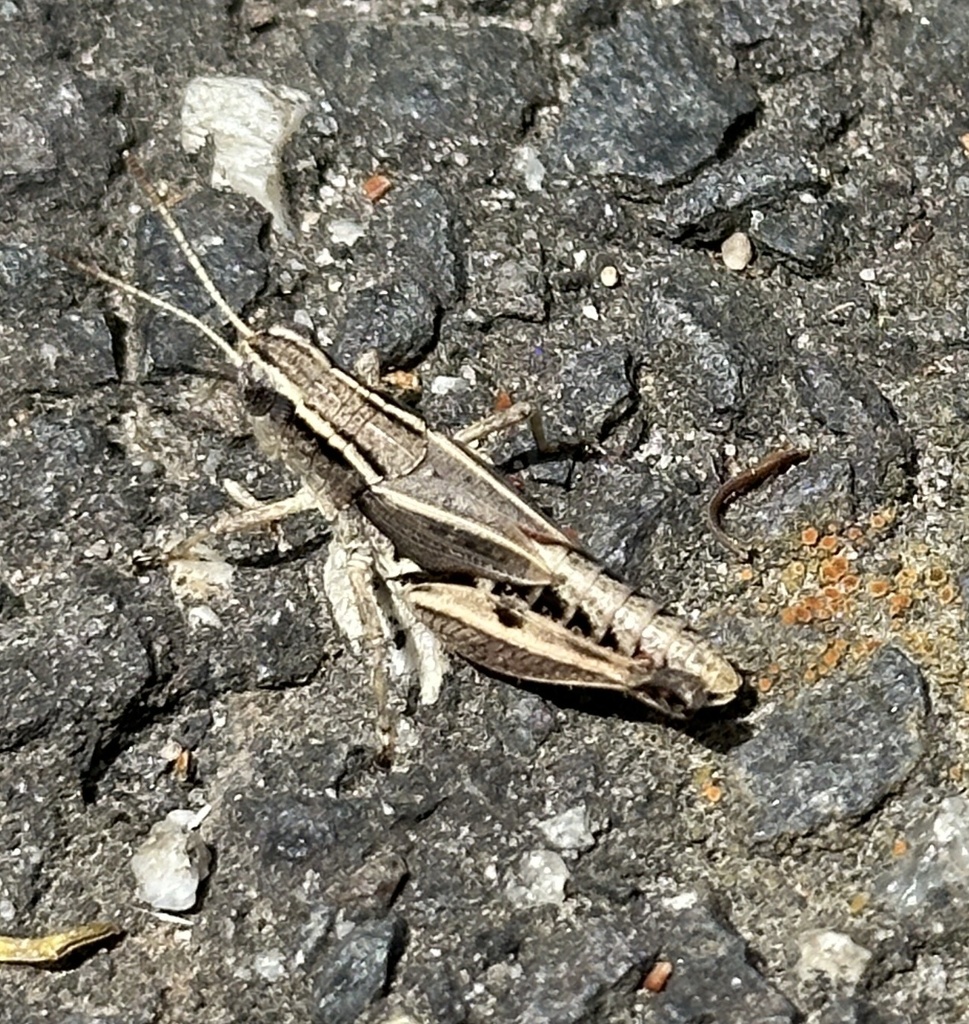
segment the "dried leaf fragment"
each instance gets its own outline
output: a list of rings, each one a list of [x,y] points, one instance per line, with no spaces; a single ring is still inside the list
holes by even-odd
[[[124,933],[120,927],[110,922],[93,922],[75,927],[62,932],[31,938],[0,936],[0,963],[17,963],[50,966],[58,964],[70,956],[86,951],[90,951],[109,940],[121,937]]]

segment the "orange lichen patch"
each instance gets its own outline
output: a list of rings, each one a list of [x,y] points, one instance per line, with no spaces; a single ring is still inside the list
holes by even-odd
[[[859,915],[866,909],[870,902],[870,894],[865,892],[859,892],[853,896],[849,901],[848,906],[849,913],[853,915]]]
[[[848,571],[849,565],[848,559],[843,555],[837,555],[824,559],[821,563],[819,569],[819,576],[822,582],[827,583],[836,583],[844,577]]]
[[[895,575],[895,585],[900,589],[907,589],[913,587],[918,583],[919,577],[919,573],[917,569],[911,566],[906,566]]]
[[[810,526],[803,529],[801,533],[801,543],[806,546],[812,547],[817,544],[820,536],[819,532],[814,526]]]
[[[894,618],[901,616],[912,606],[912,596],[910,591],[905,590],[891,594],[889,598],[889,615]]]
[[[818,546],[822,551],[832,555],[839,550],[841,546],[841,540],[835,533],[829,533],[820,539]]]
[[[950,604],[959,599],[960,595],[959,589],[953,582],[948,582],[940,588],[937,595],[940,602],[944,604]]]
[[[375,174],[368,178],[363,184],[362,189],[365,197],[372,203],[378,202],[393,186],[392,181],[384,175],[380,174]]]
[[[849,645],[848,641],[842,638],[838,638],[827,645],[820,657],[819,662],[819,669],[824,675],[838,666],[849,649]]]
[[[899,836],[893,842],[891,850],[892,856],[898,858],[907,854],[909,850],[909,845],[905,837]]]
[[[841,589],[847,594],[851,594],[857,591],[861,585],[861,580],[857,575],[849,573],[842,578],[840,582]]]
[[[805,624],[814,620],[821,621],[826,621],[837,615],[841,615],[846,609],[846,597],[837,587],[829,587],[820,593],[805,596],[801,600],[782,609],[780,614],[781,622],[786,625]]]
[[[864,532],[859,526],[850,526],[845,532],[845,537],[850,541],[854,543],[864,539]]]
[[[891,582],[883,577],[879,577],[869,581],[867,588],[869,594],[875,598],[881,598],[886,596],[891,590]]]
[[[890,526],[894,519],[894,514],[889,510],[881,510],[872,513],[869,518],[869,525],[872,530],[877,531],[881,531]]]
[[[761,694],[767,694],[774,687],[775,680],[768,676],[761,676],[756,683],[756,687]]]
[[[738,580],[742,582],[750,582],[756,577],[753,569],[750,565],[746,565],[739,568],[737,575]]]

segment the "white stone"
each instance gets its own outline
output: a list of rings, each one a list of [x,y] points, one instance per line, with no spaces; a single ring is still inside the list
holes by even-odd
[[[584,851],[592,848],[596,843],[590,827],[588,811],[584,805],[577,805],[539,823],[539,828],[550,844],[557,849],[564,850]]]
[[[131,858],[131,867],[138,885],[137,896],[157,909],[168,911],[188,911],[197,903],[199,885],[208,875],[211,857],[207,846],[195,830],[201,820],[198,812],[187,810],[177,810],[169,813],[164,820],[153,825],[148,837]]]
[[[807,980],[818,974],[824,974],[836,981],[851,985],[857,984],[872,956],[871,952],[853,941],[848,935],[834,930],[812,929],[801,933],[798,937],[800,958],[796,969],[801,978]]]
[[[753,249],[749,238],[744,232],[735,232],[725,239],[721,246],[721,257],[725,267],[731,270],[738,271],[744,270],[750,263],[753,257]]]
[[[615,287],[619,281],[619,273],[617,268],[611,264],[602,267],[599,277],[601,283],[604,287],[611,288]]]
[[[530,851],[524,854],[519,865],[516,878],[509,883],[506,890],[507,897],[513,904],[521,906],[545,904],[559,905],[565,901],[565,887],[570,874],[563,858],[557,853],[550,850],[539,849]]]
[[[365,227],[357,221],[346,219],[340,219],[330,222],[327,229],[331,239],[336,244],[341,244],[351,247],[366,233]]]
[[[214,153],[211,184],[215,187],[229,187],[254,199],[271,213],[278,228],[289,233],[279,161],[283,148],[297,129],[309,107],[310,97],[304,92],[283,86],[270,86],[258,78],[201,76],[191,80],[186,89],[181,112],[181,144],[188,153],[196,153],[211,139]]]

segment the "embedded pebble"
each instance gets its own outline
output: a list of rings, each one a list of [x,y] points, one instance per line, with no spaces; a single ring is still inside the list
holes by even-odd
[[[583,851],[593,848],[595,841],[591,828],[587,808],[583,805],[577,805],[539,823],[539,828],[550,844],[560,850],[570,850]]]
[[[619,281],[619,273],[617,268],[612,265],[605,265],[600,271],[600,281],[603,286],[609,288],[615,287]]]
[[[725,239],[721,246],[721,255],[724,266],[728,269],[736,271],[744,270],[751,262],[753,255],[753,249],[749,238],[744,232],[735,232]]]
[[[511,902],[523,906],[543,904],[562,904],[565,899],[565,886],[569,878],[570,872],[562,857],[553,851],[547,850],[533,850],[524,854],[519,865],[517,876],[507,887],[506,894]]]
[[[823,974],[835,981],[853,985],[859,982],[872,956],[869,950],[853,941],[848,935],[837,931],[822,929],[812,929],[803,932],[797,937],[800,957],[797,967],[799,975],[806,980],[817,974]]]
[[[177,912],[190,910],[197,902],[199,885],[208,876],[211,859],[210,851],[196,830],[208,808],[203,812],[177,810],[170,812],[164,820],[153,825],[148,837],[131,858],[131,867],[138,884],[137,895],[156,909]]]
[[[969,801],[961,794],[942,799],[938,807],[910,821],[904,829],[908,850],[881,880],[877,888],[881,898],[906,916],[933,915],[933,907],[943,903],[959,913],[969,906]]]
[[[289,231],[280,166],[280,158],[285,145],[298,128],[309,107],[310,99],[305,92],[283,86],[269,86],[258,78],[235,76],[201,76],[191,80],[186,88],[181,114],[181,143],[188,153],[197,153],[211,140],[214,148],[212,187],[229,187],[254,199],[272,214],[277,225]]]

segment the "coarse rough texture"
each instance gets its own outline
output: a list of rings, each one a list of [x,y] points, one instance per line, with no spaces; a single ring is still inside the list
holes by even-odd
[[[965,800],[969,555],[969,326],[967,322],[969,179],[965,77],[969,8],[962,0],[607,0],[402,0],[392,3],[186,0],[15,2],[0,4],[0,934],[35,935],[108,916],[127,930],[124,941],[57,972],[0,966],[0,1024],[220,1024],[298,1020],[464,1024],[738,1024],[752,1022],[963,1024],[969,1001]],[[418,406],[436,428],[458,430],[510,396],[540,405],[554,451],[538,458],[526,430],[495,438],[489,450],[528,500],[579,534],[597,556],[720,645],[749,678],[749,693],[725,714],[674,728],[622,700],[509,686],[455,662],[434,707],[401,692],[400,748],[389,768],[376,767],[369,659],[351,654],[321,595],[329,527],[308,514],[256,535],[218,538],[209,561],[165,569],[156,554],[227,506],[226,478],[262,499],[290,495],[298,482],[261,456],[247,430],[233,371],[192,329],[108,292],[61,263],[59,254],[90,260],[218,323],[210,305],[122,165],[129,146],[158,183],[233,306],[257,322],[311,328],[346,364],[376,347],[387,369],[418,370],[425,384]],[[252,201],[208,189],[210,154],[181,152],[181,99],[195,76],[247,76],[309,96],[307,113],[280,158],[290,236],[279,234]],[[138,902],[128,862],[156,820],[209,805],[198,833],[214,858],[197,907],[179,927]],[[812,455],[724,508],[723,527],[753,552],[748,563],[715,544],[705,510],[721,479],[790,444]],[[847,971],[804,970],[798,937],[815,933],[871,953]],[[721,265],[721,243],[735,231],[750,238],[754,260],[740,272]],[[641,987],[655,962],[673,965],[662,992]],[[392,187],[374,202],[362,188],[378,172]]]

